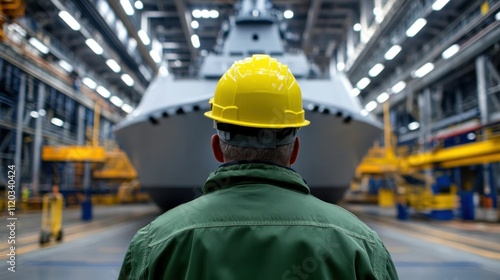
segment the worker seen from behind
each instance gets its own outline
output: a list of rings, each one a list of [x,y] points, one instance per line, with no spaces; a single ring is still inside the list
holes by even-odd
[[[139,231],[132,240],[122,266],[119,279],[211,279],[215,280],[278,279],[398,279],[391,257],[376,233],[349,212],[338,206],[324,202],[312,196],[304,179],[290,167],[298,157],[300,143],[297,133],[300,128],[308,125],[302,105],[301,89],[287,66],[266,55],[255,55],[249,58],[235,62],[219,80],[214,95],[210,101],[212,109],[204,115],[213,120],[216,132],[210,140],[215,159],[223,164],[209,176],[203,188],[204,196],[170,210]]]

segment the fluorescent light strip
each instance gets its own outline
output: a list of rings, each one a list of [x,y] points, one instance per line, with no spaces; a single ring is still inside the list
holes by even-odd
[[[361,92],[360,89],[356,88],[353,88],[351,91],[351,95],[355,97],[357,97],[360,93]]]
[[[414,73],[416,77],[421,78],[428,74],[430,72],[434,69],[434,64],[429,62],[428,62],[415,71],[415,73]]]
[[[99,94],[105,98],[109,98],[111,95],[111,94],[107,89],[102,86],[98,86],[96,90]]]
[[[371,101],[365,105],[365,110],[369,112],[373,111],[378,105],[377,102],[373,101]]]
[[[401,46],[397,45],[393,45],[385,54],[384,57],[387,60],[391,60],[398,55],[401,50],[402,50]]]
[[[442,57],[443,59],[447,59],[451,57],[456,54],[460,50],[460,46],[457,44],[455,44],[451,46],[444,51],[443,50]]]
[[[133,110],[133,108],[128,104],[124,103],[121,107],[121,109],[127,113],[131,113]]]
[[[361,90],[362,90],[368,86],[370,84],[371,80],[369,78],[365,77],[358,81],[358,84],[357,82],[356,87]]]
[[[60,11],[58,14],[61,19],[72,29],[75,31],[79,31],[81,28],[81,26],[77,20],[70,14],[66,11]]]
[[[119,73],[121,70],[121,68],[119,64],[113,59],[109,59],[105,61],[107,62],[106,63],[110,68],[112,70],[116,73]]]
[[[29,39],[29,43],[38,50],[44,54],[48,54],[49,52],[49,48],[42,43],[37,39],[33,37]]]
[[[406,34],[407,37],[413,37],[427,24],[427,20],[423,18],[419,18],[407,29]]]
[[[134,9],[129,0],[120,0],[120,3],[126,14],[130,16],[134,14]]]
[[[54,125],[59,126],[57,127],[62,127],[64,125],[64,121],[58,118],[55,118],[55,117],[51,119],[51,123]]]
[[[135,82],[134,81],[132,77],[128,74],[124,74],[120,76],[122,77],[121,78],[123,82],[127,85],[131,87],[132,86],[133,86]]]
[[[116,96],[112,96],[110,99],[110,102],[114,104],[115,106],[120,107],[124,104],[123,100]]]
[[[59,66],[65,70],[70,73],[71,72],[73,71],[73,67],[69,63],[64,60],[60,60],[58,63]]]
[[[384,70],[385,66],[383,64],[379,63],[377,63],[370,69],[368,73],[370,77],[375,77],[381,73]]]
[[[86,77],[82,79],[83,84],[85,84],[88,88],[93,89],[95,89],[97,86],[96,82],[95,82],[91,79],[87,77]]]
[[[401,81],[397,83],[391,88],[391,90],[394,94],[398,93],[403,90],[406,86],[406,83],[403,81]]]
[[[198,35],[195,34],[191,36],[191,41],[194,48],[199,48],[200,46],[200,41]]]
[[[434,11],[438,11],[442,9],[449,1],[450,0],[437,0],[433,3],[432,8]]]
[[[141,30],[138,31],[138,35],[143,43],[146,45],[149,45],[150,43],[151,42],[149,37],[145,31],[141,29]]]
[[[149,53],[152,58],[156,63],[160,63],[161,62],[161,58],[159,54],[156,51],[152,50],[151,49],[150,53]]]
[[[383,103],[389,99],[389,94],[386,92],[384,92],[380,94],[376,99],[378,103]]]
[[[103,53],[103,49],[94,39],[90,38],[85,41],[85,42],[89,47],[95,54],[100,55]]]

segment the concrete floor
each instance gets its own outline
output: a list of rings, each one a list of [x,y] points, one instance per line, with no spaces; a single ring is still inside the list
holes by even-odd
[[[403,222],[397,221],[391,217],[393,210],[383,210],[370,206],[348,205],[347,207],[363,220],[379,234],[390,252],[396,265],[400,279],[426,279],[455,280],[470,279],[479,280],[500,279],[500,224],[463,223],[458,221],[448,222],[425,221],[420,219]],[[130,205],[95,209],[96,218],[100,212],[101,216],[90,223],[78,222],[79,210],[69,210],[67,215],[73,215],[73,219],[69,219],[65,228],[69,233],[64,242],[60,244],[53,242],[48,246],[41,248],[36,244],[25,244],[25,252],[17,256],[16,273],[7,271],[4,248],[0,246],[0,279],[70,279],[75,280],[84,279],[101,280],[116,279],[126,250],[131,239],[137,230],[153,219],[159,212],[153,205]],[[27,240],[34,237],[36,243],[38,234],[24,232],[22,239]],[[35,221],[36,214],[31,217],[25,217]],[[2,246],[6,242],[3,237],[0,242]],[[93,234],[82,233],[83,229]],[[3,228],[0,236],[5,236]]]

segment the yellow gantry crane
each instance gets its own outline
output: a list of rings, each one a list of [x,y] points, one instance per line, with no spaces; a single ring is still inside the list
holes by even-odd
[[[395,200],[400,203],[407,203],[417,210],[438,210],[451,209],[455,208],[456,187],[451,187],[449,193],[441,194],[432,194],[431,187],[435,180],[427,171],[437,167],[445,169],[466,166],[500,162],[500,135],[494,135],[486,130],[481,140],[471,143],[445,148],[438,147],[431,150],[418,152],[407,155],[397,155],[392,142],[391,127],[389,119],[389,108],[387,102],[384,106],[384,128],[385,147],[376,146],[371,149],[356,170],[356,182],[367,181],[366,179],[375,176],[392,179],[396,185],[393,190],[383,189],[379,192],[379,205],[384,206],[393,206]],[[416,186],[406,183],[404,176],[412,177],[424,182],[426,186]],[[396,192],[396,200],[393,193]]]
[[[94,110],[94,127],[92,135],[91,145],[83,146],[44,146],[42,150],[42,160],[54,162],[88,162],[93,164],[93,179],[112,181],[122,183],[121,186],[125,186],[133,181],[137,178],[137,173],[126,154],[115,145],[110,145],[109,149],[99,145],[98,137],[99,133],[99,106],[97,104]]]

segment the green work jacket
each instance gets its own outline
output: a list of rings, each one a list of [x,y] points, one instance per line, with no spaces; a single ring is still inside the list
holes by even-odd
[[[203,189],[203,196],[168,211],[140,230],[133,239],[126,254],[118,279],[160,279],[227,280],[286,279],[293,280],[316,279],[398,279],[397,274],[390,256],[377,234],[351,213],[338,206],[324,202],[311,195],[308,187],[300,175],[291,169],[271,164],[251,162],[237,162],[223,165],[210,175]]]

